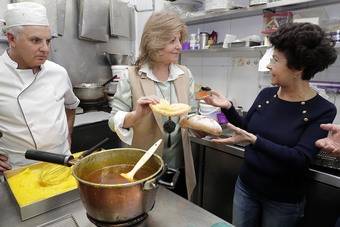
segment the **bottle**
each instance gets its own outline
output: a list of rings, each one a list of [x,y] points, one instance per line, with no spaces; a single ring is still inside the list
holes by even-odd
[[[195,50],[196,48],[197,38],[196,40],[196,35],[197,34],[194,33],[190,34],[190,42],[189,40],[190,48],[191,50]]]

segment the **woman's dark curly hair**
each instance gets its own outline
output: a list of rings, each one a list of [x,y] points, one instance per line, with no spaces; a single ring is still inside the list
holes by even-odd
[[[337,58],[337,53],[334,47],[334,41],[327,37],[324,31],[317,25],[306,23],[291,23],[280,27],[276,32],[272,33],[269,39],[274,48],[283,53],[287,59],[287,65],[289,69],[303,70],[302,79],[305,80],[309,80],[317,73],[322,71],[335,62]]]

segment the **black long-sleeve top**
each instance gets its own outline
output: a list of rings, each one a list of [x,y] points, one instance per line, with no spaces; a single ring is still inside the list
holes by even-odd
[[[319,95],[317,95],[310,100],[299,102],[291,102],[280,99],[277,95],[278,87],[264,88],[259,94],[247,114],[245,118],[241,118],[233,107],[228,110],[221,109],[231,123],[246,130],[251,133],[255,134],[257,137],[256,143],[245,147],[245,162],[241,169],[240,176],[241,180],[249,187],[263,197],[276,201],[285,202],[297,202],[302,200],[305,194],[306,180],[305,176],[311,161],[319,151],[314,144],[316,140],[327,136],[327,132],[319,128],[321,123],[330,123],[334,120],[336,113],[336,109],[334,105]]]

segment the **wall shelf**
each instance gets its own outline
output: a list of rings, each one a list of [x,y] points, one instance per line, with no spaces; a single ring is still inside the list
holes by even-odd
[[[181,54],[185,55],[186,54],[196,54],[213,53],[222,53],[226,52],[235,53],[244,53],[255,52],[257,51],[261,53],[265,51],[268,47],[269,46],[256,46],[252,47],[239,47],[221,48],[214,48],[195,50],[187,50],[181,51]]]
[[[184,18],[183,20],[187,25],[191,25],[210,22],[218,21],[237,18],[247,17],[251,16],[262,15],[264,10],[274,11],[297,10],[299,9],[326,5],[335,3],[339,3],[339,0],[284,0],[269,3],[261,5],[253,6],[245,8],[232,10],[228,10],[220,12],[211,12],[204,15],[192,17]]]
[[[183,55],[190,54],[196,54],[215,53],[222,53],[226,52],[235,53],[242,53],[259,52],[261,55],[262,56],[266,50],[267,48],[268,50],[269,46],[255,46],[251,47],[240,47],[220,48],[211,48],[207,49],[191,50],[185,50],[181,51],[182,56]],[[340,51],[340,42],[336,43],[335,48],[339,53]]]

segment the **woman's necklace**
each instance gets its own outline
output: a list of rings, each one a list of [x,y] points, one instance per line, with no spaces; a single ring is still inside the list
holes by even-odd
[[[172,121],[170,115],[168,119],[168,120],[164,122],[163,127],[164,131],[168,133],[168,141],[167,146],[170,147],[171,145],[171,134],[175,129],[176,125],[174,121]],[[159,82],[155,82],[163,98],[166,100],[166,98],[161,89],[158,83]],[[172,85],[171,81],[169,81],[170,85],[170,92],[169,103],[171,104],[171,86]]]

